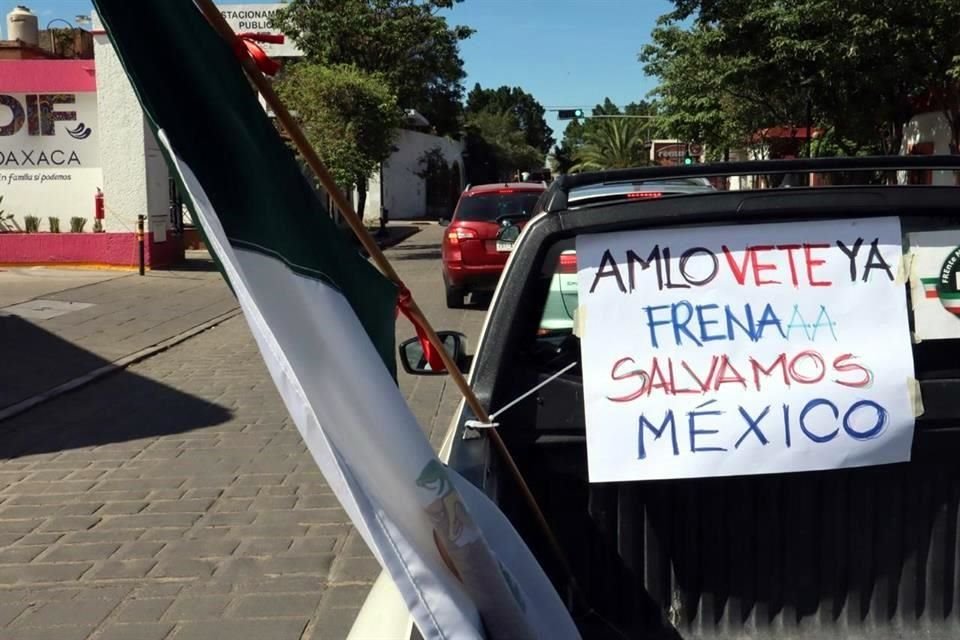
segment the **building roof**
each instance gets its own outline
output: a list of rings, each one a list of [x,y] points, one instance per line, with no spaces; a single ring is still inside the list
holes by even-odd
[[[0,40],[0,54],[3,54],[2,60],[44,59],[58,58],[50,52],[37,45],[33,45],[18,39],[13,40]]]
[[[0,61],[0,92],[7,93],[76,93],[96,91],[95,64],[93,60],[8,60]]]
[[[754,134],[754,141],[777,139],[791,139],[806,140],[809,136],[808,127],[798,127],[780,126],[761,129]],[[812,128],[812,138],[819,138],[823,133],[821,129]]]

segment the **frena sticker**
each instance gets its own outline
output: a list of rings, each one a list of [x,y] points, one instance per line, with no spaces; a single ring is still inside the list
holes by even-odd
[[[938,278],[924,279],[924,285],[926,292],[926,297],[938,297],[945,309],[956,315],[960,315],[960,247],[956,247],[949,255],[944,262]],[[930,284],[934,285],[935,291],[930,290]]]

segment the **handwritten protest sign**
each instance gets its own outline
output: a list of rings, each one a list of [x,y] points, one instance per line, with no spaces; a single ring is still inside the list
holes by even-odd
[[[654,230],[580,236],[577,241],[578,277],[589,474],[593,482],[792,472],[909,461],[915,416],[912,401],[914,374],[903,277],[900,222],[896,217],[855,220]]]

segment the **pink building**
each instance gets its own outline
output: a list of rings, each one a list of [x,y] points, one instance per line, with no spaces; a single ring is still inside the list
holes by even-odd
[[[137,266],[136,216],[150,213],[127,206],[120,209],[112,206],[127,188],[121,181],[106,179],[104,162],[130,146],[121,139],[124,134],[116,125],[128,119],[126,115],[105,110],[111,117],[101,119],[102,99],[94,59],[38,59],[30,60],[0,60],[0,192],[3,223],[0,227],[0,264],[61,264],[130,267]],[[166,224],[146,234],[147,267],[163,266],[183,257],[182,239],[166,233]],[[102,233],[95,233],[97,193],[103,191]],[[40,219],[38,233],[17,233],[17,229],[25,230],[28,215]],[[82,232],[71,232],[71,219],[84,219]],[[51,218],[58,220],[60,233],[51,231]],[[139,106],[132,117],[143,122]],[[117,198],[111,200],[111,181]],[[105,139],[111,146],[104,148]],[[145,167],[141,158],[140,171]]]

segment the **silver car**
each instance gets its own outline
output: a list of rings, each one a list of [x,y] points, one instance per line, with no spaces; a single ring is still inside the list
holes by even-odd
[[[571,190],[568,196],[568,208],[572,210],[619,201],[657,198],[714,191],[716,190],[706,178],[685,178],[681,179],[629,182],[622,182],[593,185]],[[578,304],[576,251],[568,249],[560,254],[554,273],[540,326],[541,333],[564,332],[572,330],[575,324],[575,314]]]

